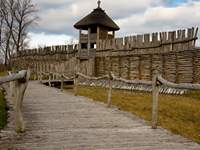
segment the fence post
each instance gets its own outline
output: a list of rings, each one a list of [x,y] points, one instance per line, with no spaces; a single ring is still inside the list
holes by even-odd
[[[49,73],[49,79],[48,83],[51,88],[51,73]]]
[[[23,117],[22,110],[22,105],[25,91],[27,87],[29,78],[30,76],[30,72],[29,69],[26,73],[26,77],[25,75],[24,79],[17,80],[15,85],[16,91],[16,98],[14,110],[15,110],[15,128],[17,133],[24,132],[25,128]]]
[[[158,111],[158,104],[159,88],[159,84],[157,79],[158,75],[158,74],[157,70],[154,76],[153,75],[152,90],[152,129],[157,129]]]
[[[78,90],[77,92],[78,88],[78,74],[75,74],[74,79],[74,95],[77,96],[78,94]]]
[[[15,85],[15,81],[11,81],[10,83],[9,81],[9,87],[10,91],[11,95],[10,93],[11,97],[13,97],[15,96],[15,88],[14,90]],[[11,75],[12,75],[11,71],[8,71],[8,74]]]
[[[42,82],[42,73],[40,73],[40,82]]]
[[[108,93],[107,106],[108,108],[111,107],[112,99],[112,85],[113,79],[112,72],[110,72],[109,75],[109,82]]]
[[[61,77],[61,88],[60,86],[61,90],[62,92],[63,90],[64,80],[64,76],[62,74]]]

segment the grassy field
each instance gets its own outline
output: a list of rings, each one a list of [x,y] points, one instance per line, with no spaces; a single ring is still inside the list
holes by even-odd
[[[200,143],[200,91],[193,91],[189,93],[181,96],[176,96],[160,94],[159,99],[159,118],[158,116],[159,125],[163,127],[168,129],[174,133],[179,134],[192,140]],[[151,116],[151,110],[152,104],[151,93],[132,91],[114,90],[112,97],[112,104],[118,107],[119,109],[130,112],[146,120],[150,126]],[[88,97],[96,101],[100,101],[106,103],[107,95],[107,90],[102,88],[94,87],[82,87],[84,86],[78,88],[78,94],[84,96]],[[72,87],[65,87],[67,90],[72,92]]]

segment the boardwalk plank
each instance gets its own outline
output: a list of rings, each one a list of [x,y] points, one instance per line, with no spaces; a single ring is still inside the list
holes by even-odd
[[[94,102],[84,97],[80,96],[76,97],[67,92],[62,92],[58,89],[48,87],[35,82],[30,82],[24,100],[24,114],[26,122],[26,132],[17,136],[13,131],[13,123],[10,123],[6,130],[0,134],[0,148],[1,150],[10,148],[16,150],[91,150],[103,150],[107,149],[112,150],[147,150],[151,149],[156,150],[200,150],[200,145],[197,144],[178,135],[174,135],[166,130],[161,128],[154,130],[149,126],[144,121],[133,115],[120,111],[115,108],[108,109],[105,105],[97,102]],[[2,137],[2,133],[6,134]]]

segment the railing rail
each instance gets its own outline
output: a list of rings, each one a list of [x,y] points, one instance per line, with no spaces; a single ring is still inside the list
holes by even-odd
[[[121,78],[117,77],[112,73],[109,74],[101,77],[95,78],[97,77],[91,77],[84,75],[80,73],[77,73],[76,80],[77,80],[78,80],[78,76],[84,77],[85,79],[92,80],[98,80],[105,79],[105,78],[109,79],[108,93],[107,100],[107,106],[109,107],[111,106],[112,98],[112,83],[114,80],[117,81],[125,82],[125,83],[137,85],[139,84],[146,85],[151,85],[152,87],[152,128],[155,129],[157,128],[158,109],[158,98],[159,92],[163,91],[159,89],[164,86],[178,89],[199,90],[200,90],[200,84],[183,83],[177,84],[166,80],[160,75],[156,72],[153,78],[153,81],[135,80],[128,80]],[[75,95],[77,95],[77,91],[78,81],[77,81],[75,86]]]
[[[61,90],[63,90],[63,83],[64,79],[73,80],[74,80],[74,95],[77,96],[78,94],[78,86],[80,85],[79,80],[80,77],[85,79],[88,80],[97,81],[101,80],[108,79],[108,86],[105,86],[108,88],[107,103],[107,107],[111,107],[112,101],[112,97],[113,81],[119,81],[124,83],[133,85],[138,86],[138,85],[151,86],[152,88],[152,128],[155,129],[157,128],[158,108],[158,94],[164,91],[160,88],[167,87],[176,89],[193,90],[200,90],[200,84],[182,83],[179,84],[171,82],[166,80],[160,75],[159,75],[156,70],[152,81],[138,80],[128,80],[118,77],[117,77],[111,72],[110,71],[109,75],[105,75],[100,77],[91,77],[81,73],[76,73],[73,77],[69,77],[67,76],[63,73],[42,73],[46,75],[48,74],[49,76],[52,74],[57,74],[57,76],[60,76],[61,80]],[[50,78],[49,81],[50,83]]]
[[[195,90],[200,90],[200,84],[183,83],[178,84],[174,83],[171,82],[166,80],[160,75],[156,72],[156,73],[153,78],[152,89],[153,87],[152,94],[152,128],[155,129],[157,128],[158,112],[158,104],[159,98],[158,100],[159,92],[162,85],[174,88],[182,89]]]
[[[118,81],[123,82],[128,84],[141,85],[152,85],[152,82],[151,81],[137,80],[128,80],[116,77],[111,71],[109,74],[110,75],[106,75],[99,77],[92,77],[85,75],[81,73],[77,73],[75,77],[75,81],[74,84],[75,82],[74,91],[75,95],[77,95],[77,90],[79,82],[78,80],[79,76],[84,78],[88,80],[97,80],[108,79],[108,90],[107,103],[107,107],[110,107],[112,102],[112,93],[113,85],[113,81]]]
[[[47,72],[39,72],[37,73],[38,79],[41,83],[43,81],[43,77],[45,76],[48,77],[48,83],[50,87],[51,85],[51,81],[53,80],[57,80],[61,82],[61,86],[60,87],[61,91],[63,91],[64,81],[65,80],[74,80],[74,77],[70,77],[65,74],[67,73],[61,73]]]
[[[28,70],[23,70],[17,73],[13,73],[9,72],[9,75],[4,77],[0,77],[0,84],[4,84],[5,83],[10,82],[10,91],[11,96],[13,96],[15,101],[14,102],[15,120],[15,126],[16,132],[24,132],[25,128],[23,116],[22,111],[22,105],[25,91],[27,87],[29,78],[30,76],[30,71]]]

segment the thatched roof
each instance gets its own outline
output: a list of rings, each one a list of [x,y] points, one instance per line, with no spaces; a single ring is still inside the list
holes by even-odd
[[[116,31],[120,29],[116,23],[106,14],[104,10],[103,10],[99,7],[95,9],[88,15],[75,24],[74,27],[77,29],[86,29],[87,31],[88,27],[89,27],[97,25],[102,26],[106,28],[110,31]]]

